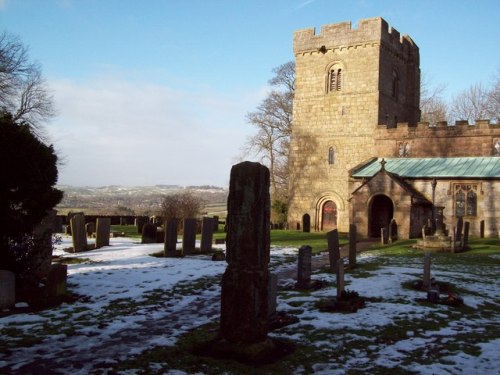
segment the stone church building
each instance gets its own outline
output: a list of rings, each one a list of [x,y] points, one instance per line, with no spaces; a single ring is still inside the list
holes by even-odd
[[[347,233],[350,222],[357,225],[359,235],[364,237],[379,236],[381,228],[387,227],[392,219],[397,222],[399,238],[419,237],[423,225],[432,217],[433,203],[450,229],[459,217],[470,222],[471,234],[478,235],[482,224],[486,236],[497,237],[500,229],[500,125],[479,119],[473,126],[466,122],[429,124],[420,122],[420,75],[418,47],[408,35],[401,36],[381,18],[359,20],[356,30],[347,22],[323,26],[319,34],[312,28],[295,31],[293,44],[296,66],[296,87],[294,103],[290,158],[289,212],[288,221],[290,229],[310,222],[311,230],[326,231],[336,228]]]

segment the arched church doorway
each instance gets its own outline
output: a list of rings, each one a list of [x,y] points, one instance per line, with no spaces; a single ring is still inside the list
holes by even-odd
[[[369,237],[380,237],[381,233],[381,228],[388,228],[389,225],[393,216],[393,212],[394,208],[392,200],[388,197],[384,195],[378,195],[373,198],[370,206],[369,219]]]
[[[322,208],[322,221],[321,219],[322,226],[321,230],[325,231],[329,231],[337,228],[337,208],[336,203],[330,200],[326,202],[325,202]]]

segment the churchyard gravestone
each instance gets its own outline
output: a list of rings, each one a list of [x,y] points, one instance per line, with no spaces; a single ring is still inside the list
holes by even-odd
[[[389,230],[388,239],[389,243],[391,243],[397,240],[398,236],[398,231],[397,224],[395,220],[396,219],[392,219],[389,225]]]
[[[99,248],[105,246],[109,246],[110,242],[111,220],[110,218],[97,218],[96,231],[96,248]]]
[[[344,264],[343,259],[338,259],[336,267],[337,271],[336,275],[337,293],[337,299],[340,299],[345,289],[344,270]]]
[[[463,222],[463,218],[461,217],[459,217],[457,221],[456,228],[456,241],[462,244],[462,240]]]
[[[387,228],[381,228],[381,245],[386,245],[388,243],[388,239]]]
[[[87,237],[91,237],[94,234],[95,230],[95,224],[92,222],[90,222],[85,224],[85,229],[87,236]]]
[[[451,252],[454,253],[456,252],[456,229],[457,228],[453,227],[451,233]]]
[[[183,254],[191,254],[195,252],[196,248],[196,234],[197,224],[196,219],[192,218],[188,218],[183,220],[183,240],[182,244]]]
[[[47,216],[33,229],[34,243],[36,250],[27,260],[29,264],[25,265],[30,268],[32,273],[36,279],[40,279],[44,278],[48,275],[52,261],[52,253],[53,249],[52,244],[53,223],[56,217],[56,210],[51,210]]]
[[[464,251],[468,246],[469,232],[470,226],[470,222],[465,222],[464,225],[463,243],[462,249],[463,247]]]
[[[48,297],[58,297],[66,294],[67,286],[67,265],[63,264],[52,264],[47,278],[47,282],[46,289]]]
[[[258,163],[244,162],[232,167],[228,200],[227,233],[227,255],[226,260],[228,265],[222,279],[221,308],[220,328],[223,340],[218,344],[219,350],[234,351],[252,357],[274,345],[267,339],[268,329],[268,291],[269,277],[268,266],[270,255],[270,219],[269,170]]]
[[[209,252],[212,250],[212,246],[214,227],[214,219],[209,217],[203,217],[202,222],[201,245],[200,245],[202,253],[203,252]]]
[[[166,257],[176,257],[177,235],[178,227],[178,223],[177,219],[171,219],[166,222],[165,238],[164,247],[164,253]]]
[[[0,310],[10,308],[15,305],[15,275],[13,272],[6,270],[0,270]]]
[[[141,243],[145,244],[156,243],[156,234],[157,230],[156,225],[155,225],[151,223],[146,223],[143,225],[142,232],[142,238]]]
[[[428,290],[430,288],[431,284],[431,255],[429,251],[425,251],[424,255],[424,259],[423,278],[422,287],[424,290]]]
[[[356,254],[357,234],[357,228],[355,224],[350,224],[349,227],[349,266],[353,268],[356,264]]]
[[[268,294],[268,316],[270,317],[276,313],[277,307],[277,282],[278,278],[277,274],[273,273],[269,273]]]
[[[298,258],[297,279],[296,288],[301,289],[309,289],[311,284],[312,262],[311,264],[312,258],[312,248],[307,245],[299,247]]]
[[[310,215],[308,214],[304,214],[302,220],[302,222],[303,232],[308,233],[310,232]]]
[[[337,263],[340,258],[340,251],[338,231],[339,230],[335,229],[333,230],[328,232],[327,235],[327,241],[328,245],[329,257],[330,271],[337,273],[336,269]]]
[[[76,214],[70,219],[71,233],[72,233],[73,251],[74,253],[85,251],[88,249],[87,242],[87,237],[85,229],[85,220],[84,216],[80,214]]]
[[[218,232],[219,228],[219,216],[213,216],[213,227],[214,232]]]
[[[134,223],[137,229],[137,233],[142,234],[142,229],[145,224],[148,223],[148,218],[144,216],[139,216],[135,218]]]

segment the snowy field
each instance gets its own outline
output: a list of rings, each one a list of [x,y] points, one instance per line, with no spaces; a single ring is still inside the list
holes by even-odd
[[[329,287],[309,293],[280,288],[278,299],[278,311],[285,311],[298,317],[300,322],[269,333],[271,337],[291,340],[297,344],[297,353],[304,347],[310,351],[309,360],[294,367],[293,373],[341,374],[350,373],[384,373],[388,372],[430,374],[500,374],[500,295],[499,288],[500,260],[498,255],[483,256],[483,263],[471,266],[463,262],[450,264],[437,259],[432,268],[435,279],[456,285],[467,306],[460,308],[422,303],[416,300],[426,297],[421,293],[404,287],[403,283],[418,280],[422,272],[422,259],[418,257],[389,257],[380,250],[362,253],[358,259],[359,267],[346,273],[346,288],[357,292],[368,299],[366,307],[354,314],[322,313],[315,306],[316,301],[335,296],[335,276],[319,270],[312,277],[329,282]],[[84,296],[76,302],[36,313],[12,315],[0,318],[0,373],[39,374],[54,373],[69,374],[107,373],[129,359],[156,348],[174,346],[180,337],[196,328],[219,320],[220,277],[226,266],[226,262],[213,262],[206,256],[194,256],[178,259],[153,257],[148,255],[162,250],[163,244],[140,245],[135,239],[113,238],[109,247],[78,254],[67,254],[61,249],[70,246],[70,237],[64,237],[55,254],[63,257],[84,258],[85,262],[68,265],[68,281],[71,292]],[[271,268],[278,274],[280,286],[293,284],[295,263],[290,263],[291,256],[296,257],[297,249],[271,248]],[[194,373],[169,364],[169,357],[160,362],[150,363],[147,369],[150,373],[166,373],[177,374]],[[130,369],[125,373],[139,373],[138,369]],[[198,373],[205,373],[201,365]]]

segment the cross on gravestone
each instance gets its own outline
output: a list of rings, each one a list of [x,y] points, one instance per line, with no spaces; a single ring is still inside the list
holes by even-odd
[[[298,259],[298,263],[297,280],[296,287],[302,289],[306,289],[310,287],[311,280],[312,266],[311,262],[312,258],[312,249],[309,245],[304,245],[299,248]]]
[[[6,270],[0,270],[0,310],[10,308],[15,305],[15,275],[13,272]]]
[[[167,257],[176,257],[177,235],[178,227],[178,223],[177,219],[171,219],[166,222],[165,238],[164,245],[164,255]]]
[[[95,245],[97,249],[98,248],[105,246],[109,246],[110,242],[111,220],[110,218],[97,218],[96,225],[96,241]]]
[[[340,251],[338,231],[339,230],[335,229],[327,233],[327,239],[329,254],[330,271],[336,273],[337,271],[336,269],[337,263],[340,258]]]
[[[424,290],[426,290],[430,288],[431,284],[431,255],[429,251],[424,252],[424,260],[423,277],[423,281],[422,286]]]
[[[202,222],[201,244],[200,247],[202,252],[209,252],[212,250],[212,246],[214,227],[214,219],[209,217],[203,217]]]
[[[344,269],[344,264],[343,259],[339,259],[336,266],[337,270],[336,278],[337,290],[337,298],[339,299],[344,291],[345,290]]]
[[[183,237],[182,248],[183,254],[193,254],[196,250],[196,234],[197,224],[196,219],[192,218],[186,218],[183,222]]]
[[[270,198],[269,191],[270,177],[268,168],[257,163],[243,162],[232,167],[231,172],[228,202],[226,260],[228,265],[222,277],[221,310],[220,324],[222,337],[226,342],[250,345],[267,341],[268,325],[268,291],[269,275],[268,266],[270,255]]]
[[[470,226],[470,222],[465,222],[464,225],[463,245],[462,248],[465,250],[468,246],[469,232]]]
[[[80,252],[88,250],[87,241],[87,237],[85,229],[85,220],[84,216],[80,214],[76,214],[70,219],[70,223],[72,236],[73,248],[73,252]]]
[[[349,265],[353,268],[356,264],[356,253],[357,233],[357,228],[355,224],[350,224],[349,227]]]

